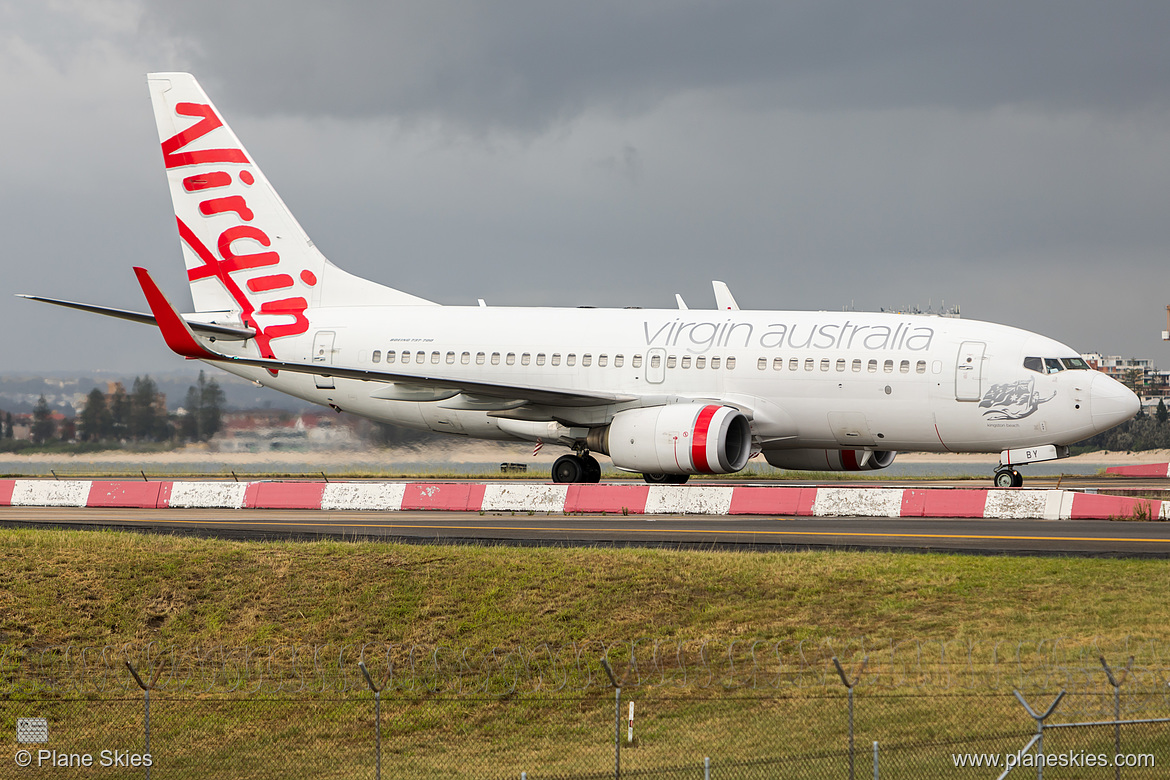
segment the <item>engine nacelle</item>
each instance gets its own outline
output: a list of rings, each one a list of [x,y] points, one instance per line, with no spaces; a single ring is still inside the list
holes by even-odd
[[[608,427],[591,431],[588,442],[590,448],[608,455],[618,468],[654,474],[728,473],[738,471],[746,465],[751,453],[751,435],[749,421],[741,411],[727,406],[696,404],[675,404],[663,406],[628,410],[617,413]]]
[[[820,449],[765,450],[765,458],[770,465],[779,469],[818,471],[858,471],[884,469],[893,463],[897,453],[892,451],[878,451],[859,449],[828,450]]]

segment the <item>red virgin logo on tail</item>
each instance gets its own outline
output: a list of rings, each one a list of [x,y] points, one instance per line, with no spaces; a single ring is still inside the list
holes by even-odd
[[[199,238],[195,229],[176,216],[181,238],[203,264],[187,271],[190,282],[215,277],[240,308],[244,325],[257,329],[256,342],[263,357],[274,358],[271,340],[306,333],[310,324],[305,314],[309,304],[304,296],[270,298],[296,286],[296,280],[289,273],[247,274],[239,278],[253,295],[268,297],[257,307],[234,276],[240,273],[280,265],[281,258],[277,251],[253,251],[257,243],[262,250],[271,248],[272,240],[260,227],[250,224],[255,216],[246,199],[246,189],[255,183],[255,176],[247,169],[239,170],[234,180],[230,171],[214,168],[185,177],[182,182],[184,191],[199,197],[210,196],[198,203],[198,213],[206,218],[234,217],[234,223],[221,230],[212,248]],[[178,103],[174,109],[178,116],[199,118],[195,123],[161,143],[166,168],[229,164],[252,165],[243,151],[237,148],[187,149],[189,145],[224,125],[210,104]],[[303,285],[311,287],[317,283],[317,277],[309,270],[303,270],[296,276]],[[255,315],[280,317],[283,321],[261,328]],[[216,192],[238,184],[244,188],[244,194],[222,194]]]

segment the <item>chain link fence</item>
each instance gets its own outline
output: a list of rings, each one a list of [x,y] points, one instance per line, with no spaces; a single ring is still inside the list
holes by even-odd
[[[1056,642],[985,646],[974,643],[903,642],[878,648],[863,642],[647,642],[593,643],[486,651],[422,647],[308,645],[300,648],[178,648],[153,646],[0,650],[0,728],[11,748],[0,760],[0,776],[206,778],[369,777],[582,778],[839,778],[1000,777],[1009,759],[1018,764],[1009,777],[1160,777],[1170,765],[1170,692],[1157,643],[1069,646]],[[1063,690],[1053,710],[1040,722],[1039,716]],[[1130,766],[1115,766],[1118,752],[1131,759]],[[1102,659],[1107,651],[1119,663],[1108,667]]]

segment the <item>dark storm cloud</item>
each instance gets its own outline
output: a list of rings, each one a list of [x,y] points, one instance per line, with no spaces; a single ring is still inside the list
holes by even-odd
[[[958,4],[931,2],[709,2],[639,3],[600,1],[581,3],[523,2],[459,3],[429,1],[383,3],[150,3],[148,24],[190,43],[189,52],[199,71],[243,75],[224,85],[230,99],[262,112],[439,119],[466,128],[538,129],[596,106],[621,114],[639,111],[678,91],[729,90],[763,105],[828,109],[857,108],[948,107],[968,111],[1017,102],[1052,109],[1084,108],[1121,110],[1170,105],[1170,3],[984,2]]]

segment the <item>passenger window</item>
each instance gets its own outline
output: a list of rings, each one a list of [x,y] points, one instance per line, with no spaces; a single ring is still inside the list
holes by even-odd
[[[675,355],[671,355],[667,357],[667,369],[674,369],[676,366],[677,359]]]
[[[388,350],[386,353],[386,363],[390,364],[395,362],[396,354],[393,350]]]
[[[838,358],[836,362],[836,370],[839,372],[844,372],[846,369],[846,360],[842,358]]]
[[[615,355],[614,360],[614,367],[619,368],[623,366],[624,360],[624,356],[619,354],[620,355]]]
[[[799,370],[799,360],[795,358],[791,358],[789,362],[789,370],[794,372]]]
[[[854,359],[852,362],[852,372],[861,372],[862,368],[862,361],[859,359]]]
[[[757,368],[760,370],[766,370],[768,362],[766,358],[762,357],[757,360]]]
[[[783,370],[784,364],[784,358],[774,358],[773,363],[773,370],[778,371]]]
[[[576,362],[576,357],[575,353],[571,353],[567,355],[566,364],[568,366],[575,366]]]
[[[1023,364],[1024,368],[1030,370],[1040,373],[1044,373],[1043,362],[1040,357],[1025,357]]]
[[[806,358],[804,365],[804,370],[810,372],[814,370],[815,365],[815,361],[811,358]]]
[[[486,356],[484,352],[478,352],[476,356],[476,365],[484,365],[485,363]]]
[[[608,364],[608,357],[605,353],[598,356],[598,367],[606,367]]]
[[[522,353],[520,360],[522,366],[528,366],[531,361],[531,357],[530,353]]]
[[[536,366],[544,366],[546,358],[544,353],[538,353],[536,356]]]
[[[883,365],[883,371],[886,373],[892,373],[894,368],[894,364],[892,360],[886,360]]]
[[[381,360],[381,350],[374,350],[372,354],[372,358],[371,359],[373,363],[379,363]]]
[[[926,361],[921,360],[916,362],[916,373],[921,374],[926,374]]]
[[[640,368],[642,365],[642,355],[635,355],[632,359],[632,366],[635,368]]]
[[[661,356],[656,354],[651,356],[651,360],[650,364],[652,368],[659,368],[661,365]]]
[[[555,366],[559,366],[561,363],[561,357],[560,353],[553,353],[551,356],[551,365]]]
[[[410,363],[410,351],[403,351],[401,363],[405,364]]]
[[[827,357],[820,360],[820,369],[823,373],[829,371],[830,367],[830,361]]]
[[[904,374],[909,373],[910,369],[910,360],[902,360],[899,367],[900,372]]]
[[[469,352],[463,352],[460,357],[460,361],[462,365],[466,365],[470,364],[471,356]]]
[[[705,356],[698,356],[695,360],[695,367],[698,369],[702,369],[706,367],[706,360]]]
[[[867,371],[871,373],[876,373],[878,369],[878,364],[876,359],[872,359],[868,361]]]
[[[588,352],[582,356],[582,367],[590,367],[592,360],[592,356]]]
[[[431,363],[436,364],[440,363],[441,357],[441,353],[437,351],[433,351],[431,354]]]
[[[507,353],[505,361],[508,366],[514,365],[516,361],[516,357],[515,353]]]
[[[446,352],[446,364],[455,364],[456,355],[453,351]]]
[[[721,364],[721,358],[717,356],[713,356],[710,361],[712,369],[719,369]]]
[[[725,362],[725,366],[727,370],[734,370],[736,363],[736,358],[733,356],[728,356]]]
[[[686,369],[690,369],[691,360],[691,356],[683,356],[681,362],[681,368]]]
[[[499,352],[493,352],[490,359],[491,365],[495,366],[500,364],[500,360],[501,356]]]
[[[1045,358],[1044,360],[1046,371],[1048,374],[1056,373],[1064,369],[1063,367],[1058,359],[1052,358]]]

